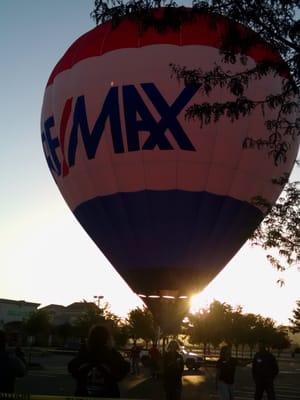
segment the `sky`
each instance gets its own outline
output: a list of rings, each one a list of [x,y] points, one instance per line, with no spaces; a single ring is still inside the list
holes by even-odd
[[[112,311],[123,317],[131,309],[142,304],[141,300],[135,295],[98,249],[76,220],[61,196],[48,169],[42,149],[40,137],[40,115],[45,85],[54,66],[73,41],[95,25],[89,15],[93,7],[93,1],[89,0],[0,0],[0,46],[1,52],[0,75],[0,122],[1,126],[0,141],[0,298],[39,302],[43,306],[53,303],[67,305],[75,301],[94,301],[94,296],[104,296],[103,302],[108,302]],[[271,267],[266,260],[264,251],[246,244],[224,269],[194,301],[192,310],[208,304],[214,299],[234,305],[242,305],[245,312],[259,313],[272,318],[280,324],[286,324],[291,316],[296,300],[300,298],[300,272],[293,269],[281,275]],[[276,282],[282,276],[286,284],[281,288]],[[293,179],[300,179],[299,167],[292,175]]]

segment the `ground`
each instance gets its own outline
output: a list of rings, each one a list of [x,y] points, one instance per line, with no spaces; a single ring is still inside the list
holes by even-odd
[[[32,360],[38,364],[35,369],[30,369],[26,377],[18,379],[16,387],[16,391],[20,393],[59,395],[71,396],[74,392],[74,381],[67,371],[67,363],[74,356],[71,354],[51,354],[47,353],[35,355]],[[194,372],[185,370],[183,380],[183,391],[182,400],[214,400],[218,398],[215,388],[215,371],[213,366],[209,366]],[[139,399],[164,400],[164,395],[161,380],[153,380],[148,369],[142,367],[140,375],[136,376],[128,375],[120,384],[122,398]],[[293,400],[300,399],[300,355],[294,358],[287,355],[279,360],[280,373],[276,382],[276,391],[278,400]],[[238,368],[236,376],[235,395],[235,400],[246,400],[253,399],[254,386],[251,376],[251,370],[250,366]]]

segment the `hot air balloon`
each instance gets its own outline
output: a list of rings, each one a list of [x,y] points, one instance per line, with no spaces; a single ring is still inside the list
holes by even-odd
[[[240,248],[264,217],[262,210],[252,204],[251,199],[259,195],[273,204],[282,190],[270,180],[291,171],[297,152],[298,142],[292,143],[286,163],[276,167],[265,151],[246,150],[241,147],[245,137],[263,138],[269,135],[264,121],[272,117],[272,111],[256,109],[251,115],[232,122],[227,118],[201,127],[199,121],[185,119],[185,111],[188,106],[208,100],[195,84],[185,85],[171,76],[170,63],[208,71],[216,65],[224,65],[219,51],[223,36],[233,23],[225,17],[199,13],[192,18],[183,20],[179,30],[167,29],[158,32],[153,26],[141,32],[137,22],[124,16],[116,27],[106,22],[82,35],[69,48],[52,71],[45,90],[41,118],[42,145],[49,168],[62,195],[80,223],[114,267],[136,293],[140,295],[161,323],[163,313],[169,313],[169,307],[163,299],[172,299],[177,308],[187,304],[187,298],[207,285],[222,269]],[[281,62],[279,54],[266,43],[258,38],[256,43],[247,49],[248,64],[244,65],[239,61],[229,67],[233,72],[244,71],[262,61]],[[257,99],[279,92],[288,70],[278,75],[268,75],[248,86],[246,96]],[[230,100],[233,96],[225,89],[215,89],[210,93],[209,102]],[[253,32],[239,24],[234,24],[239,36],[236,41],[246,40]],[[156,9],[152,15],[159,20],[164,13],[164,9]]]

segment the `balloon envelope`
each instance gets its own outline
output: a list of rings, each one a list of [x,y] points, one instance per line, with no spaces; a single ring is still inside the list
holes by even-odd
[[[196,84],[186,86],[171,76],[170,62],[192,69],[210,70],[217,64],[234,73],[250,68],[262,60],[280,61],[280,56],[265,43],[259,41],[247,50],[248,63],[223,64],[219,50],[222,36],[231,24],[226,18],[201,14],[190,21],[183,22],[178,31],[168,29],[161,33],[151,27],[141,34],[137,23],[125,18],[114,29],[109,21],[86,33],[73,43],[55,67],[50,77],[45,91],[41,120],[42,139],[45,155],[52,174],[64,198],[80,223],[112,264],[135,292],[146,296],[159,294],[166,289],[176,291],[176,296],[187,295],[204,287],[228,262],[244,243],[263,218],[263,212],[251,203],[252,197],[260,195],[272,203],[276,200],[281,189],[270,180],[291,170],[297,153],[297,142],[292,144],[286,164],[276,167],[265,151],[243,150],[242,144],[245,137],[263,138],[269,136],[264,121],[275,116],[267,109],[264,116],[259,108],[249,116],[241,118],[233,123],[225,117],[218,122],[201,127],[199,121],[185,119],[185,109],[194,103],[221,102],[235,98],[225,89],[214,89],[207,98]],[[284,75],[270,75],[251,83],[245,95],[256,100],[280,90]],[[237,24],[239,35],[236,43],[254,33]],[[163,10],[155,11],[158,19]]]

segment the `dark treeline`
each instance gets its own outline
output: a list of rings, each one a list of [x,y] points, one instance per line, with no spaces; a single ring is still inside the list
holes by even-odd
[[[204,308],[193,314],[189,314],[178,328],[174,336],[194,347],[201,348],[205,354],[212,349],[217,350],[224,342],[232,345],[236,354],[242,357],[252,355],[257,343],[262,340],[271,348],[279,353],[284,349],[288,349],[291,344],[288,334],[289,328],[276,325],[275,321],[270,318],[251,313],[244,313],[241,305],[235,308],[230,305],[215,300],[208,307]],[[6,324],[5,328],[8,333],[18,331],[24,345],[29,342],[35,345],[65,346],[71,342],[78,342],[85,339],[91,326],[98,323],[105,324],[109,327],[115,339],[116,347],[123,348],[133,339],[142,340],[147,348],[151,341],[157,340],[157,327],[151,313],[145,308],[137,308],[129,312],[126,319],[122,319],[109,311],[109,306],[105,304],[104,308],[99,308],[95,304],[84,302],[86,307],[84,312],[76,318],[62,323],[57,323],[46,310],[38,310],[33,313],[25,321],[18,323],[18,327],[14,324]],[[170,338],[165,336],[166,341]]]
[[[208,307],[201,310],[198,313],[189,315],[188,320],[184,325],[183,329],[189,337],[189,342],[193,344],[202,345],[205,351],[209,345],[216,349],[221,343],[225,342],[232,345],[236,352],[237,356],[239,351],[242,357],[246,348],[250,350],[251,357],[255,348],[259,341],[264,341],[268,347],[278,350],[278,354],[284,349],[290,348],[291,343],[288,334],[288,328],[276,325],[275,321],[270,318],[251,313],[244,313],[241,306],[234,308],[230,305],[226,303],[222,303],[218,301],[214,301]]]

